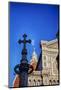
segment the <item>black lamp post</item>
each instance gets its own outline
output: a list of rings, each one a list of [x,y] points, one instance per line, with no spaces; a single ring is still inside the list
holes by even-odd
[[[30,67],[31,69],[30,73],[29,71],[30,74],[33,70],[33,67],[28,64],[27,56],[27,52],[26,45],[27,43],[31,43],[31,42],[30,38],[29,40],[26,40],[27,35],[25,33],[23,36],[24,40],[19,40],[18,42],[19,44],[23,43],[23,49],[21,55],[22,53],[22,56],[21,63],[17,65],[16,65],[14,69],[15,73],[19,75],[19,87],[27,87],[28,85],[28,71]]]

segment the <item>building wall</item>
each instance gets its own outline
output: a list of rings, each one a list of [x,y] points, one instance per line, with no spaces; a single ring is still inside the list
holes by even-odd
[[[41,41],[42,51],[42,74],[41,71],[35,71],[31,74],[28,76],[28,86],[39,86],[43,84],[44,85],[51,85],[58,84],[58,74],[57,63],[56,58],[58,54],[58,42],[57,39],[50,41]]]
[[[28,86],[38,86],[42,85],[42,83],[41,72],[39,71],[33,71],[30,75],[29,73],[28,80]]]
[[[44,85],[45,85],[48,84],[46,85],[50,84],[48,85],[52,84],[50,85],[57,84],[58,84],[58,74],[57,63],[56,58],[58,54],[58,42],[56,38],[55,40],[53,40],[49,42],[45,41],[47,42],[42,41],[41,45],[42,43],[42,65],[43,79]],[[48,74],[47,72],[48,70]],[[46,79],[46,83],[45,81]]]

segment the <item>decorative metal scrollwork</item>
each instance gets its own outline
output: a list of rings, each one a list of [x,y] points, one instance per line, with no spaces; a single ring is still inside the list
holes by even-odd
[[[20,75],[20,74],[22,70],[22,65],[23,67],[25,66],[21,64],[17,64],[14,69],[14,70],[16,74]],[[32,73],[33,71],[33,66],[29,64],[27,64],[28,68],[28,74]],[[26,67],[26,69],[27,69],[27,68]]]

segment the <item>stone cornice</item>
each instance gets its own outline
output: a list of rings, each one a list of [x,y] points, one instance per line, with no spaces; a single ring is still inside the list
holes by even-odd
[[[48,44],[46,45],[52,44],[56,42],[59,42],[57,41],[59,40],[55,39],[50,41],[41,40],[41,44]]]
[[[42,46],[42,50],[47,51],[54,52],[58,52],[58,49],[48,48],[45,47],[44,49]]]

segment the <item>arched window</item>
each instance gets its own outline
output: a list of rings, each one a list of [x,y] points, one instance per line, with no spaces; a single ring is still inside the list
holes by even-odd
[[[52,85],[52,81],[50,80],[49,79],[49,84]]]
[[[32,86],[31,79],[29,79],[28,84],[30,86]]]
[[[55,83],[55,80],[52,81]]]
[[[57,81],[53,80],[53,84],[56,84],[56,82]]]
[[[37,81],[40,82],[40,80]]]
[[[34,81],[35,83],[35,78]]]
[[[29,81],[30,82],[31,82],[30,78]]]
[[[36,80],[34,78],[34,84],[32,85],[36,86]]]
[[[57,80],[57,83],[59,83],[59,80]]]
[[[38,80],[38,87],[40,84],[40,80]]]

